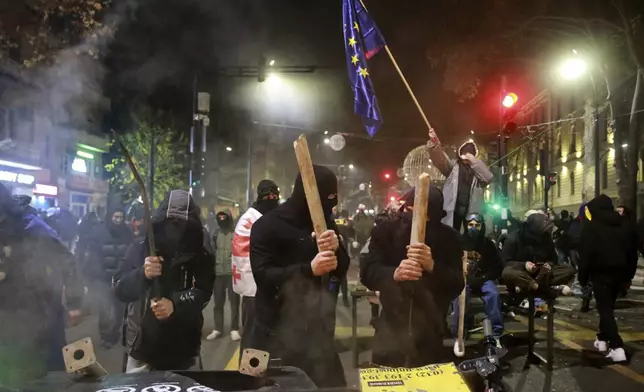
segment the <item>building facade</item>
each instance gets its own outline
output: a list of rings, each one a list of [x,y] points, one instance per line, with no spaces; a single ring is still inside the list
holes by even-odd
[[[103,178],[102,153],[106,151],[107,137],[91,134],[87,130],[53,123],[50,108],[46,99],[48,95],[46,89],[31,80],[16,66],[5,62],[0,68],[0,140],[4,144],[0,148],[0,181],[12,190],[13,194],[31,195],[34,208],[45,210],[52,207],[67,207],[79,218],[91,211],[104,214],[109,184]]]
[[[522,216],[527,210],[544,208],[545,202],[544,177],[541,172],[540,150],[546,150],[549,167],[548,173],[555,173],[556,183],[548,192],[548,206],[558,213],[564,209],[576,214],[583,201],[593,199],[595,190],[594,181],[595,167],[594,163],[592,139],[585,132],[593,132],[595,121],[593,114],[594,110],[579,92],[561,92],[545,91],[539,99],[534,100],[521,111],[517,117],[520,134],[511,135],[508,144],[508,149],[511,153],[508,159],[508,195],[509,207],[515,216]],[[618,202],[618,187],[615,166],[615,152],[613,142],[613,134],[606,107],[601,107],[599,116],[600,138],[599,142],[600,156],[600,191]],[[641,158],[639,163],[638,182],[642,182]],[[621,148],[629,148],[626,144]]]

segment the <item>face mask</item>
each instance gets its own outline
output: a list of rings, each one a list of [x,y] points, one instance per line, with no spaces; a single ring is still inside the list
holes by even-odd
[[[264,214],[278,207],[279,205],[279,200],[275,199],[263,199],[257,201],[257,209],[260,213]]]
[[[334,197],[330,199],[328,197],[322,198],[321,202],[325,216],[331,216],[334,207],[336,207],[338,202],[336,193],[335,195],[334,193]]]
[[[473,238],[478,238],[480,231],[478,228],[474,227],[469,227],[467,231],[469,236]]]

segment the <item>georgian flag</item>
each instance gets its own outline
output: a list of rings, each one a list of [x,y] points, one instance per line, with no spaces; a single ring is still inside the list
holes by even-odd
[[[241,217],[238,222],[234,231],[232,251],[232,261],[233,289],[237,294],[248,297],[254,297],[257,291],[257,287],[252,272],[250,260],[250,234],[252,225],[263,215],[254,208],[249,208]]]

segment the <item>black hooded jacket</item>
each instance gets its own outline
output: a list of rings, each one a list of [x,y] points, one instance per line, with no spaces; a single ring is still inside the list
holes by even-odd
[[[551,233],[554,224],[544,214],[532,214],[528,218],[522,225],[520,229],[509,235],[502,249],[502,260],[504,267],[512,266],[522,269],[526,262],[557,264],[558,259]]]
[[[301,178],[298,174],[292,195],[286,202],[259,218],[252,226],[250,257],[253,275],[257,285],[255,300],[256,316],[256,327],[249,341],[251,347],[271,352],[271,356],[281,356],[286,364],[298,360],[298,366],[304,370],[318,386],[341,386],[345,383],[341,365],[333,344],[335,317],[335,303],[340,280],[346,275],[350,259],[342,246],[336,251],[338,262],[337,269],[327,277],[317,277],[312,274],[311,262],[318,253],[316,242],[312,237],[313,227]],[[337,178],[328,168],[313,166],[328,229],[338,231],[332,217],[332,209],[337,201]]]
[[[621,217],[614,209],[611,199],[607,196],[602,194],[589,202],[587,206],[592,218],[584,225],[582,231],[579,251],[580,255],[578,275],[580,284],[586,285],[593,274],[609,274],[621,278],[624,282],[628,282],[634,277],[637,266],[637,238],[632,224]]]
[[[184,369],[190,365],[190,361],[199,354],[201,342],[201,331],[203,324],[202,310],[207,304],[211,295],[214,282],[214,257],[206,251],[204,245],[203,231],[198,209],[188,192],[181,190],[171,190],[152,217],[154,237],[158,256],[163,258],[161,282],[162,291],[160,296],[172,300],[175,310],[168,320],[158,321],[150,309],[150,302],[152,281],[145,277],[143,269],[145,258],[149,255],[147,238],[143,243],[132,245],[128,250],[126,258],[115,278],[115,287],[116,295],[121,301],[131,303],[128,316],[127,341],[131,356],[148,364],[155,370],[171,370]]]
[[[498,279],[502,271],[502,266],[499,252],[497,247],[491,240],[486,237],[486,229],[485,222],[482,222],[482,226],[476,238],[472,238],[467,231],[463,234],[464,243],[465,250],[468,251],[468,272],[467,281],[468,285],[475,289],[480,289],[485,281]]]
[[[412,282],[396,282],[393,278],[394,272],[402,260],[407,258],[407,246],[410,242],[412,223],[412,216],[410,212],[403,212],[391,220],[382,222],[373,229],[368,252],[361,262],[361,282],[371,290],[380,292],[380,301],[383,307],[382,314],[377,323],[373,349],[373,362],[380,365],[396,367],[405,366],[415,367],[446,360],[442,339],[444,317],[450,302],[459,295],[464,286],[462,265],[463,247],[461,235],[452,228],[441,223],[440,219],[444,216],[442,193],[436,188],[431,187],[430,191],[429,206],[430,221],[427,222],[425,242],[431,249],[435,265],[433,273],[424,272],[420,280]],[[409,195],[408,199],[413,200],[413,195]]]

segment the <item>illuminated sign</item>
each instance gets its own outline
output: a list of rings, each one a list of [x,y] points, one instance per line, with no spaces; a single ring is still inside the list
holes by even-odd
[[[47,185],[43,184],[35,184],[35,187],[33,191],[34,194],[39,194],[53,196],[57,196],[58,192],[58,190],[56,186]]]
[[[77,156],[83,158],[84,158],[92,160],[94,159],[94,155],[90,153],[80,150],[77,151]]]
[[[4,171],[0,170],[0,181],[10,182],[28,185],[32,185],[35,181],[35,177],[31,175],[15,173],[15,172]]]
[[[87,164],[85,160],[81,158],[75,157],[72,164],[72,170],[78,172],[83,173],[88,173]]]

